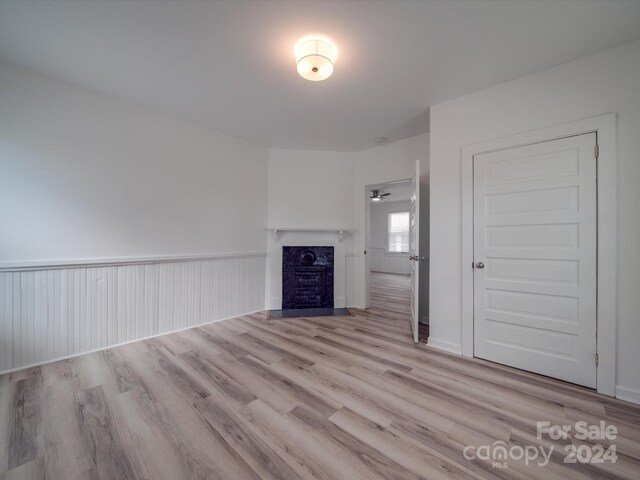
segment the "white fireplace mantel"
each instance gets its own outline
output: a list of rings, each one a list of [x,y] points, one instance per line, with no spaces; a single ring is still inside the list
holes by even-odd
[[[346,264],[346,251],[350,240],[346,237],[355,233],[354,229],[349,228],[315,225],[317,226],[292,226],[282,227],[276,225],[265,228],[267,243],[267,279],[265,292],[266,296],[266,308],[272,310],[278,310],[282,308],[282,282],[283,246],[309,246],[318,247],[325,246],[334,247],[334,308],[346,308]]]
[[[279,240],[285,232],[329,233],[332,233],[336,235],[339,241],[342,241],[351,233],[352,229],[348,228],[320,228],[298,227],[268,227],[264,230],[270,231],[273,235],[274,240]]]

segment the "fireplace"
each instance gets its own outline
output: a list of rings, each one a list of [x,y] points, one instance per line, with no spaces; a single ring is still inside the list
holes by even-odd
[[[334,247],[292,246],[283,246],[282,280],[282,310],[295,309],[326,308],[334,308]]]

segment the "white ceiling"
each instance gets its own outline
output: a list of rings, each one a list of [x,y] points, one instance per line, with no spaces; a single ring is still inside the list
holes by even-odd
[[[442,1],[259,1],[47,1],[1,0],[0,5],[0,58],[92,89],[159,110],[265,146],[283,148],[353,151],[375,146],[374,139],[383,136],[392,141],[428,131],[428,106],[623,43],[640,37],[640,0],[503,1],[499,0]],[[307,82],[296,74],[292,48],[298,38],[313,31],[331,36],[340,48],[334,75],[324,82]]]

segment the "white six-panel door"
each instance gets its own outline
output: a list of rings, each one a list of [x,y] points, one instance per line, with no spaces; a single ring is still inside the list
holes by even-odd
[[[596,387],[596,261],[597,243],[596,136],[592,133],[474,156],[474,356],[590,387]]]

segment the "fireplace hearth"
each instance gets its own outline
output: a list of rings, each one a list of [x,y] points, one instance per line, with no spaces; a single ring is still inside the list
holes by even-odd
[[[295,309],[334,308],[334,248],[323,246],[283,246],[282,284],[282,310]]]

